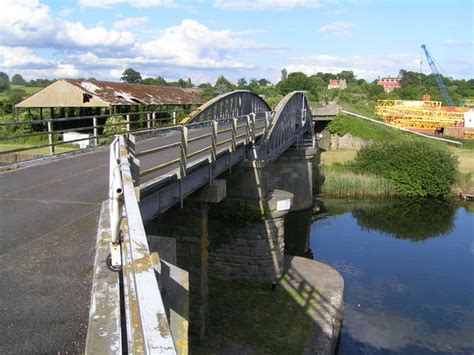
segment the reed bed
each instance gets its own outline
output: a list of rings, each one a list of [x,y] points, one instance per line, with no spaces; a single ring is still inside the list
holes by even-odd
[[[364,174],[356,173],[342,167],[324,166],[320,166],[318,174],[317,184],[318,192],[327,196],[344,197],[350,196],[357,197],[380,196],[392,196],[397,194],[395,186],[387,179],[371,174]]]

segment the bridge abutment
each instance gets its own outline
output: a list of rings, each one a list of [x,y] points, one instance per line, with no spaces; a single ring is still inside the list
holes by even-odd
[[[193,339],[201,339],[205,333],[208,314],[208,253],[207,248],[209,243],[208,236],[208,205],[204,202],[191,201],[187,201],[183,209],[178,206],[172,208],[146,225],[147,234],[151,234],[175,238],[176,242],[176,256],[177,266],[189,272],[189,336]]]

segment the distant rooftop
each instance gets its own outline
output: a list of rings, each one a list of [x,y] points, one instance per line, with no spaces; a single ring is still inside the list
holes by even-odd
[[[194,89],[187,89],[175,87],[123,83],[67,79],[57,81],[16,105],[16,107],[22,108],[49,107],[105,107],[123,105],[182,105],[201,104],[205,102],[197,96]]]

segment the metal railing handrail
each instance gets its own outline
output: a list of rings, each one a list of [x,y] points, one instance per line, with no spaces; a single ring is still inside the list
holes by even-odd
[[[167,319],[165,310],[155,271],[159,267],[159,255],[150,253],[148,246],[145,230],[141,216],[132,175],[125,136],[121,135],[114,140],[110,147],[110,162],[109,189],[111,232],[111,267],[122,265],[122,292],[124,299],[124,318],[126,324],[122,327],[126,340],[129,353],[145,353],[176,354],[176,349]]]
[[[41,125],[48,128],[44,131],[36,132],[4,135],[0,136],[0,142],[6,142],[3,144],[14,144],[9,142],[31,138],[39,138],[41,141],[26,142],[18,143],[21,144],[30,144],[26,147],[22,146],[0,151],[0,155],[24,152],[36,149],[45,148],[49,148],[49,154],[52,155],[56,154],[55,146],[74,144],[86,142],[88,146],[100,146],[99,139],[113,136],[118,133],[111,133],[105,134],[101,131],[107,127],[123,127],[122,133],[129,133],[156,129],[157,124],[158,126],[170,121],[174,126],[176,123],[176,110],[161,110],[157,111],[148,111],[138,112],[116,113],[100,115],[60,118],[38,120],[7,122],[0,122],[0,128],[5,127],[15,127],[19,129],[25,125],[31,125],[32,129],[36,125]],[[92,120],[92,125],[55,130],[55,124],[62,122],[82,121],[83,120]],[[67,141],[57,141],[58,135],[73,132],[83,133],[85,136],[75,139],[70,139]],[[120,116],[124,117],[124,122],[107,123],[100,124],[99,119],[109,118],[113,116]],[[170,117],[155,117],[164,113],[169,114]],[[132,116],[138,116],[139,120],[131,120]],[[85,149],[80,147],[74,148],[70,150],[80,150]],[[43,143],[41,137],[47,137],[47,144],[45,138]],[[93,131],[90,133],[83,131]],[[137,124],[141,127],[136,128]]]

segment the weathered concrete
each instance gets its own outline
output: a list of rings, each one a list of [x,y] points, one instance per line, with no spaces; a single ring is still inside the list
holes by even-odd
[[[187,355],[189,348],[188,332],[189,330],[189,273],[186,271],[161,259],[158,275],[160,289],[167,317],[170,327],[174,342],[178,355]]]
[[[265,167],[265,173],[267,189],[272,190],[279,189],[291,192],[294,196],[293,203],[291,209],[293,211],[302,210],[310,208],[313,202],[312,198],[313,184],[313,162],[314,158],[317,153],[317,148],[306,148],[304,149],[289,149],[282,154],[279,159]]]
[[[229,281],[270,282],[280,277],[283,271],[284,255],[284,217],[279,217],[259,222],[252,225],[239,228],[235,226],[227,227],[221,224],[216,228],[217,238],[210,238],[209,266],[209,274],[216,278]],[[226,236],[215,248],[213,243],[218,243],[216,239],[220,238],[224,235]],[[210,220],[210,224],[217,222]]]
[[[336,134],[332,134],[330,137],[330,145],[329,149],[334,150],[359,150],[363,147],[370,143],[368,141],[361,138],[355,137],[350,134],[347,134],[343,136],[339,136]]]
[[[149,247],[151,253],[156,252],[159,254],[160,258],[165,260],[171,264],[176,265],[176,242],[175,238],[151,235],[147,235],[147,239]]]
[[[208,226],[208,208],[206,203],[198,202],[190,200],[185,200],[185,206],[181,209],[178,205],[172,208],[145,226],[147,234],[161,235],[176,238],[177,266],[189,272],[189,298],[190,302],[189,321],[189,335],[196,339],[200,339],[204,336],[208,314]]]
[[[341,328],[343,313],[343,302],[344,282],[342,276],[335,270],[327,265],[317,261],[295,256],[285,256],[285,275],[280,283],[299,304],[307,310],[307,314],[311,317],[314,323],[311,337],[306,341],[304,354],[334,354],[336,347],[338,338]]]

